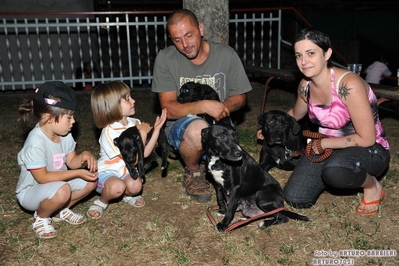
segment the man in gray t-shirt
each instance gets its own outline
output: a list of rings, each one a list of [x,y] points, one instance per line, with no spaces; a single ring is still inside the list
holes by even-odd
[[[218,121],[243,107],[246,102],[246,93],[252,89],[242,64],[236,52],[230,46],[212,43],[202,39],[203,33],[203,27],[191,11],[184,9],[175,11],[168,19],[167,24],[170,37],[174,45],[160,51],[155,61],[152,91],[158,93],[161,106],[167,110],[168,119],[166,131],[169,143],[180,153],[185,165],[185,173],[182,181],[188,195],[195,200],[203,202],[209,201],[211,197],[208,184],[206,183],[204,170],[200,166],[200,160],[204,152],[201,141],[201,130],[209,126],[204,119],[193,115],[206,113]],[[190,103],[181,104],[176,101],[181,86],[186,83],[193,82],[209,85],[218,92],[221,102],[206,100]]]

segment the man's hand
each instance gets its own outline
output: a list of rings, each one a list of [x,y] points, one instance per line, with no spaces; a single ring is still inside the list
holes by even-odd
[[[205,107],[203,108],[207,111],[205,112],[212,117],[217,121],[218,121],[226,117],[230,116],[230,110],[224,105],[225,104],[220,102],[211,100],[204,100]]]

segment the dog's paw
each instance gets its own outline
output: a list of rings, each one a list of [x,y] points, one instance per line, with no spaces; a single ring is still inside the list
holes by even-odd
[[[219,211],[218,212],[217,210],[216,215],[220,217],[224,217],[225,216],[225,212]]]
[[[226,230],[228,226],[220,223],[219,222],[216,226],[216,229],[220,232],[222,232]]]

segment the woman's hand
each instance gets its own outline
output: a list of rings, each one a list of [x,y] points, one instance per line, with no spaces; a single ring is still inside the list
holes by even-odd
[[[256,136],[257,134],[257,139],[262,140],[264,140],[264,135],[262,133],[262,129],[258,129],[257,133]]]

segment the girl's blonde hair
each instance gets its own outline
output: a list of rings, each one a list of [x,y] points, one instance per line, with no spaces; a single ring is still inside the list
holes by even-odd
[[[98,128],[103,128],[113,123],[122,119],[121,99],[127,99],[127,96],[130,96],[130,89],[125,83],[118,81],[114,81],[106,83],[100,85],[95,88],[91,96],[91,107],[94,120],[95,123]]]

